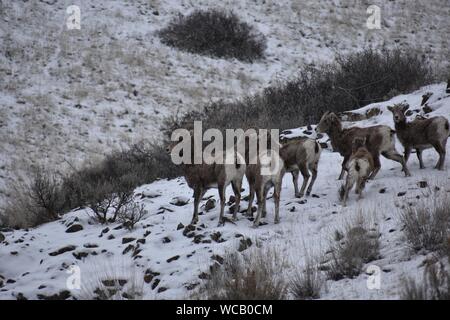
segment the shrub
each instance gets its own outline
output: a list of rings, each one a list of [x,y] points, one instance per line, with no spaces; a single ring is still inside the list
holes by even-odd
[[[178,118],[167,119],[164,128],[165,133],[170,135],[173,130],[180,127],[191,128],[195,120],[203,120],[203,129],[214,128],[223,130],[227,128],[272,128],[287,129],[318,122],[322,114],[326,111],[340,112],[354,109],[375,102],[385,100],[395,95],[417,89],[431,81],[431,69],[425,60],[417,53],[411,50],[405,52],[398,49],[390,51],[385,50],[379,51],[368,49],[346,56],[338,56],[336,62],[316,68],[307,68],[300,70],[298,76],[293,80],[268,87],[260,94],[244,98],[230,103],[221,101],[208,104],[203,111],[195,111],[189,112]]]
[[[323,283],[318,266],[310,261],[307,261],[306,265],[303,270],[297,271],[291,281],[289,286],[289,290],[292,295],[295,299],[301,300],[310,299],[316,299],[320,298],[320,293]]]
[[[126,229],[131,230],[133,230],[136,224],[140,221],[146,216],[147,212],[142,204],[139,204],[132,202],[120,209],[118,216],[118,219]]]
[[[422,283],[418,283],[413,279],[404,280],[401,294],[401,298],[405,300],[450,300],[450,275],[442,263],[438,262],[439,263],[434,263],[425,267]]]
[[[286,298],[286,285],[281,277],[282,261],[274,250],[262,249],[256,249],[251,254],[229,253],[225,255],[222,266],[216,268],[212,268],[211,277],[207,280],[202,290],[207,299],[224,300],[280,300]]]
[[[166,151],[163,142],[159,145],[155,144],[146,145],[142,143],[131,146],[129,149],[107,155],[104,160],[94,166],[85,166],[79,169],[75,169],[72,173],[57,179],[55,175],[41,169],[34,175],[31,183],[16,187],[14,191],[15,196],[5,210],[2,221],[5,225],[12,227],[29,227],[38,225],[42,223],[54,220],[58,217],[58,213],[63,213],[76,208],[85,207],[90,207],[99,222],[115,221],[123,208],[131,205],[133,188],[160,178],[173,178],[180,175],[180,168],[174,165]],[[111,217],[107,218],[108,213],[111,213]]]
[[[2,218],[2,224],[16,228],[20,228],[33,227],[37,225],[51,221],[56,220],[62,207],[62,201],[59,183],[59,179],[55,175],[40,168],[33,169],[29,182],[13,185],[13,196],[10,200],[6,208]]]
[[[347,226],[345,231],[341,233],[345,236],[335,244],[332,245],[329,251],[331,257],[327,272],[328,279],[339,280],[343,278],[353,278],[359,275],[363,269],[363,265],[379,258],[379,246],[378,231],[374,228],[369,229],[362,221],[355,221]]]
[[[266,44],[263,34],[256,34],[252,27],[245,22],[241,22],[237,16],[233,13],[227,13],[212,9],[205,11],[198,10],[187,16],[180,16],[174,20],[165,28],[158,33],[163,43],[193,53],[197,53],[210,56],[222,58],[235,58],[243,61],[250,62],[263,57]]]
[[[431,251],[447,251],[449,238],[450,238],[450,199],[446,197],[444,198],[440,198],[427,202],[423,202],[413,207],[406,207],[401,213],[400,218],[405,227],[404,230],[404,234],[414,250],[418,251],[423,249]]]

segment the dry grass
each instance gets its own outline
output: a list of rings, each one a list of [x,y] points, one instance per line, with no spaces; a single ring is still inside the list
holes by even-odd
[[[450,300],[450,275],[443,263],[437,262],[425,267],[423,278],[421,283],[419,283],[413,279],[404,280],[401,294],[401,298],[405,300]]]
[[[334,280],[339,280],[343,278],[354,278],[360,274],[365,264],[377,259],[380,257],[379,248],[379,233],[376,227],[370,226],[361,216],[348,224],[343,232],[334,233],[335,239],[340,239],[334,242],[329,250],[330,260],[327,272],[327,278]],[[336,238],[337,233],[340,237]]]
[[[236,253],[227,253],[221,266],[212,270],[210,279],[205,282],[200,295],[207,299],[226,300],[283,300],[286,296],[287,290],[287,286],[285,282],[281,277],[283,260],[274,249],[256,249],[244,254]]]
[[[290,282],[289,287],[289,291],[294,298],[299,300],[312,299],[316,299],[320,298],[320,294],[324,281],[318,268],[317,263],[311,260],[307,260],[305,267],[301,270],[297,270]]]
[[[423,249],[429,251],[445,251],[448,247],[448,241],[450,237],[450,197],[435,197],[431,200],[427,200],[418,204],[413,207],[409,206],[402,211],[399,218],[404,225],[404,233],[408,242],[414,250],[419,251]]]

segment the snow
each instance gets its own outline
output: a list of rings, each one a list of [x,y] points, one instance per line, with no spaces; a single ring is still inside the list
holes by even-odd
[[[113,150],[118,150],[140,140],[152,140],[161,138],[160,125],[166,116],[202,108],[206,103],[222,99],[231,100],[256,92],[276,82],[295,77],[299,69],[333,61],[336,53],[346,54],[370,46],[387,48],[412,46],[423,50],[438,70],[447,71],[450,40],[448,36],[450,8],[447,0],[420,1],[379,1],[383,22],[382,30],[370,30],[365,27],[367,3],[355,0],[337,1],[268,0],[263,2],[251,0],[197,1],[175,0],[159,1],[135,0],[131,1],[58,0],[54,1],[3,1],[1,5],[0,34],[2,49],[0,56],[0,181],[0,209],[9,193],[8,187],[17,181],[26,180],[30,167],[42,165],[63,173],[86,162],[94,162]],[[183,52],[161,44],[156,33],[180,13],[188,14],[194,9],[218,8],[231,9],[267,37],[266,59],[252,64],[232,60],[216,59]],[[79,5],[81,12],[81,30],[67,30],[65,22],[67,18],[66,10],[69,5]]]
[[[372,264],[381,268],[381,288],[369,290],[367,286],[368,273],[364,272],[356,278],[337,281],[327,280],[321,294],[322,299],[399,299],[402,280],[407,277],[420,278],[423,272],[422,263],[427,256],[414,253],[405,241],[399,219],[399,212],[403,206],[414,205],[422,200],[448,195],[450,188],[447,159],[447,172],[433,170],[438,155],[432,150],[425,151],[423,156],[426,169],[420,170],[417,159],[412,156],[408,164],[413,176],[405,178],[399,164],[383,158],[382,167],[376,179],[367,184],[362,201],[357,201],[353,192],[345,208],[338,203],[337,190],[342,182],[337,181],[342,159],[339,154],[324,150],[319,165],[319,174],[311,196],[303,199],[295,199],[291,178],[288,174],[283,181],[280,210],[281,224],[273,224],[273,202],[268,200],[267,224],[256,229],[251,227],[253,223],[240,214],[236,224],[229,223],[217,228],[219,206],[201,215],[195,234],[205,236],[195,243],[194,239],[183,235],[183,228],[178,228],[179,224],[188,225],[192,217],[193,205],[191,201],[184,205],[173,205],[175,199],[185,202],[191,199],[192,193],[183,179],[161,180],[135,189],[136,201],[144,205],[149,214],[131,231],[116,228],[120,224],[100,225],[93,222],[89,209],[80,209],[64,215],[60,220],[42,225],[34,229],[3,232],[6,238],[0,245],[0,274],[4,279],[4,285],[0,290],[0,299],[15,299],[21,294],[30,299],[38,299],[38,294],[51,295],[67,289],[66,283],[70,275],[70,266],[75,265],[81,269],[81,283],[92,283],[92,278],[108,269],[114,269],[118,277],[134,274],[140,280],[147,269],[159,274],[149,283],[143,283],[144,299],[176,299],[191,298],[196,289],[188,290],[189,285],[201,284],[200,273],[209,271],[210,266],[215,263],[210,257],[238,249],[241,238],[249,238],[267,248],[275,247],[289,261],[282,272],[287,279],[305,262],[308,256],[321,255],[328,249],[334,230],[341,229],[354,218],[360,216],[380,232],[381,258],[365,266],[364,271]],[[414,109],[420,109],[421,96],[428,92],[433,93],[427,105],[434,111],[424,116],[443,115],[450,119],[450,95],[445,93],[445,83],[424,87],[415,92],[395,97],[388,101],[372,104],[352,112],[363,113],[372,108],[379,108],[381,113],[373,118],[345,124],[363,126],[382,124],[393,126],[391,113],[385,108],[395,103],[406,102]],[[73,233],[64,232],[71,223],[82,224],[83,230]],[[48,254],[70,245],[77,246],[75,250],[52,256]],[[123,254],[124,249],[130,244],[142,250],[133,258],[133,250]],[[212,189],[207,192],[202,204],[211,196],[218,200],[217,190]],[[78,261],[72,253],[89,252],[88,256]],[[71,289],[72,296],[82,298],[83,290]],[[224,241],[215,242],[210,236],[218,232]],[[308,128],[295,128],[290,135],[300,134]],[[420,188],[419,181],[427,181],[428,188]],[[136,238],[123,245],[122,238]],[[159,284],[152,290],[155,279],[160,279]],[[253,246],[242,254],[258,249]],[[227,200],[233,190],[227,188]],[[249,187],[244,181],[245,196]],[[145,239],[145,243],[138,244],[139,239]],[[246,208],[247,204],[244,200],[241,208]],[[102,233],[107,226],[110,231]]]

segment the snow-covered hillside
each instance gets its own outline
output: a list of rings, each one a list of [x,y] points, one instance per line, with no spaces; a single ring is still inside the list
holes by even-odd
[[[443,73],[448,65],[448,57],[450,25],[448,0],[418,1],[375,1],[381,8],[382,26],[381,30],[367,30],[365,23],[368,16],[365,9],[373,2],[353,0],[299,1],[295,0],[269,1],[237,0],[215,1],[160,0],[94,1],[51,0],[13,1],[1,0],[0,6],[0,201],[6,191],[5,187],[29,170],[30,164],[41,165],[57,170],[63,170],[86,159],[95,160],[108,152],[142,139],[154,139],[160,136],[159,127],[162,117],[200,107],[211,100],[232,99],[260,90],[276,80],[285,80],[294,76],[299,68],[333,60],[335,53],[347,53],[369,46],[390,48],[408,46],[421,49]],[[265,60],[252,64],[210,58],[182,52],[162,45],[155,33],[180,13],[185,15],[195,9],[212,8],[231,9],[266,36],[268,43]],[[81,10],[81,30],[66,30],[66,10],[69,5],[78,5]]]
[[[281,197],[281,224],[273,225],[273,202],[269,200],[266,224],[254,229],[251,222],[241,214],[236,224],[228,223],[222,227],[217,227],[218,207],[202,214],[197,228],[189,229],[188,225],[192,216],[192,198],[187,204],[179,206],[173,204],[191,198],[191,192],[182,177],[168,181],[162,180],[137,188],[135,192],[137,200],[144,205],[149,215],[130,233],[118,224],[102,225],[93,223],[88,209],[77,210],[63,216],[60,220],[43,225],[34,229],[3,232],[6,239],[0,244],[0,299],[90,297],[86,290],[93,290],[102,276],[113,276],[117,279],[133,279],[142,285],[145,299],[163,298],[167,299],[192,297],[212,265],[219,263],[225,252],[244,249],[243,254],[256,250],[255,243],[264,248],[275,248],[287,261],[282,273],[289,279],[310,255],[324,255],[334,231],[343,227],[356,216],[361,216],[379,231],[381,258],[369,264],[381,267],[381,289],[369,290],[366,284],[368,275],[364,273],[355,278],[337,281],[327,280],[321,294],[323,299],[398,299],[401,280],[406,277],[422,278],[424,256],[415,254],[406,243],[399,220],[399,211],[402,206],[415,204],[429,197],[439,197],[450,193],[450,163],[446,161],[447,172],[433,170],[437,157],[435,151],[424,151],[425,170],[420,170],[416,158],[412,156],[409,165],[413,177],[405,178],[398,163],[383,159],[381,171],[375,180],[368,183],[365,192],[365,198],[357,202],[354,193],[350,197],[348,207],[344,208],[338,202],[337,191],[341,183],[335,179],[339,176],[341,156],[324,149],[319,166],[319,174],[311,196],[301,199],[295,198],[290,176],[285,176]],[[420,114],[422,95],[428,92],[433,93],[426,105],[433,111],[424,116],[443,115],[450,119],[450,95],[445,93],[445,84],[436,84],[407,95],[402,95],[385,102],[370,105],[354,112],[364,114],[369,109],[378,108],[382,113],[369,119],[344,125],[393,124],[390,112],[385,108],[389,105],[405,101]],[[79,267],[83,290],[68,290],[65,283],[73,273],[74,266]],[[201,204],[205,204],[207,198],[218,199],[217,190],[209,190]],[[304,129],[291,130],[301,134]],[[77,232],[67,233],[68,227]],[[231,190],[227,190],[227,196],[231,195]],[[247,208],[244,200],[242,207]]]

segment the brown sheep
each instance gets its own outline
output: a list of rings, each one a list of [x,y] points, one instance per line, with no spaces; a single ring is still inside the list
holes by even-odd
[[[407,163],[412,149],[415,149],[417,154],[421,169],[425,168],[422,159],[422,150],[430,148],[434,148],[439,155],[439,159],[435,167],[437,169],[444,170],[446,151],[446,145],[450,130],[449,122],[445,117],[440,116],[424,119],[417,119],[411,122],[407,122],[405,113],[409,107],[407,104],[399,104],[392,106],[388,106],[388,108],[392,113],[397,135],[405,150],[405,160]]]
[[[333,149],[341,154],[344,158],[340,175],[339,180],[343,179],[344,174],[346,170],[346,165],[352,153],[352,143],[355,137],[362,137],[366,139],[367,148],[374,160],[374,170],[368,179],[373,179],[380,169],[381,165],[379,157],[380,154],[387,158],[400,163],[406,176],[410,176],[404,157],[399,154],[395,148],[395,142],[394,133],[396,132],[389,127],[384,125],[378,125],[365,128],[355,127],[347,128],[343,128],[340,120],[336,114],[331,112],[326,112],[322,117],[316,129],[320,133],[326,133],[330,138]]]

